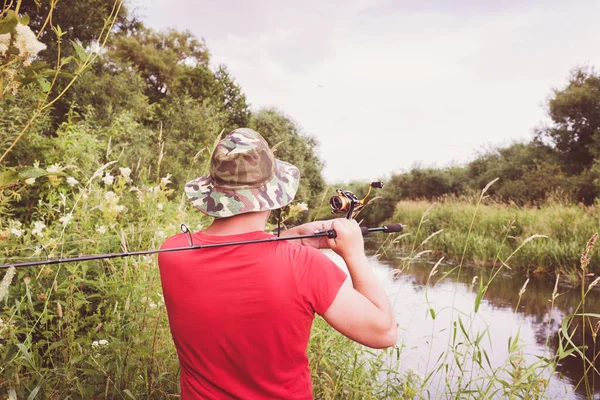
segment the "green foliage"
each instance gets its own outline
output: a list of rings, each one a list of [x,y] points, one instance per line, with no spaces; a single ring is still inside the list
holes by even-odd
[[[106,28],[105,23],[113,11],[115,3],[111,1],[99,0],[62,0],[58,1],[42,0],[21,0],[19,12],[30,17],[30,26],[36,33],[41,31],[40,40],[49,47],[42,55],[44,60],[50,63],[56,62],[57,56],[57,41],[52,31],[52,27],[48,22],[48,17],[52,9],[52,19],[54,27],[60,27],[61,31],[65,33],[64,40],[79,40],[86,46],[101,37],[101,32]],[[124,29],[129,23],[126,7],[120,7],[114,28]],[[72,55],[74,49],[70,48],[62,50],[63,55]]]
[[[442,231],[428,241],[427,248],[440,252],[454,259],[459,259],[465,250],[465,260],[482,265],[489,266],[507,259],[526,239],[535,235],[544,235],[548,238],[535,240],[522,248],[505,263],[515,269],[528,270],[543,274],[552,274],[559,272],[577,278],[577,271],[581,250],[581,243],[585,243],[597,229],[600,222],[600,213],[596,207],[584,207],[553,201],[549,201],[536,207],[521,207],[499,203],[484,204],[479,207],[477,219],[471,232],[468,231],[471,217],[477,208],[465,199],[448,198],[438,201],[435,205],[426,201],[400,201],[391,220],[412,226],[412,235],[418,234],[414,241],[422,240],[436,232]],[[498,239],[509,235],[500,252],[498,252]],[[600,253],[593,253],[594,266],[600,265]],[[421,217],[428,208],[426,222],[420,223]],[[419,232],[414,231],[418,225]]]
[[[321,173],[323,164],[317,153],[318,144],[315,138],[304,135],[297,123],[276,109],[263,109],[252,115],[250,126],[262,135],[274,150],[275,156],[298,167],[301,173],[300,185],[295,200],[307,203],[310,209],[319,205],[325,189],[325,183]]]
[[[543,142],[547,141],[561,156],[566,170],[571,173],[578,174],[591,166],[600,154],[600,76],[592,69],[579,69],[572,71],[568,84],[563,90],[554,90],[554,96],[548,102],[548,112],[553,122],[551,126],[540,129],[537,135],[539,140]]]
[[[147,96],[154,102],[170,94],[181,93],[182,89],[181,77],[186,71],[196,68],[208,68],[209,58],[209,53],[203,40],[196,39],[190,32],[181,32],[172,29],[164,32],[156,32],[147,28],[142,28],[130,34],[120,35],[114,39],[109,54],[110,58],[122,61],[134,67],[148,84]],[[201,81],[193,83],[202,86],[208,84]],[[207,73],[206,78],[214,79]]]

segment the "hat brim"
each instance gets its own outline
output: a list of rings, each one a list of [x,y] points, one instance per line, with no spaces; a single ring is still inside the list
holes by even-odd
[[[185,193],[196,209],[207,215],[220,218],[251,212],[272,210],[280,208],[292,202],[298,189],[300,178],[300,171],[292,164],[275,159],[275,173],[272,179],[257,188],[226,189],[215,186],[209,174],[188,182],[185,186]]]

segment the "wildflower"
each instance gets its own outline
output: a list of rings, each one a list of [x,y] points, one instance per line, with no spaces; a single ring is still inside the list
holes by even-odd
[[[102,339],[98,341],[93,341],[92,343],[92,347],[96,347],[108,345],[110,343],[107,340],[103,339]]]
[[[32,230],[32,234],[40,237],[44,237],[43,236],[42,230],[47,227],[46,226],[42,221],[36,221],[34,224],[34,229]]]
[[[307,211],[308,209],[307,203],[301,202],[297,204],[297,207],[299,211]]]
[[[158,202],[157,207],[159,210],[163,210],[164,206],[163,207],[163,203],[159,203]]]
[[[57,173],[62,172],[62,169],[60,165],[58,164],[54,164],[49,167],[46,168],[46,171],[50,173]]]
[[[36,178],[29,178],[25,180],[25,183],[28,185],[33,185],[35,182]]]
[[[17,24],[15,31],[15,41],[14,45],[19,51],[21,56],[25,58],[24,65],[30,65],[31,59],[36,57],[39,52],[46,49],[46,45],[38,41],[35,34],[31,30],[27,25]]]
[[[106,185],[112,185],[114,182],[114,176],[113,176],[108,172],[107,171],[102,179],[102,180],[105,184]]]
[[[87,50],[91,53],[93,54],[97,54],[100,52],[101,48],[101,47],[98,41],[94,41],[88,46]]]
[[[68,176],[66,182],[72,187],[79,183],[76,179],[70,176]]]
[[[105,194],[105,199],[107,202],[111,202],[115,201],[115,198],[118,202],[118,199],[116,195],[113,191],[107,191]]]
[[[156,236],[162,239],[162,238],[166,238],[166,235],[164,231],[160,230],[159,230],[156,232]]]
[[[11,233],[17,237],[20,237],[24,232],[23,230],[16,228],[11,228]]]
[[[594,233],[594,235],[590,238],[582,255],[580,260],[581,264],[581,268],[584,272],[591,260],[588,256],[589,253],[593,248],[598,237],[598,233]]]
[[[172,183],[170,179],[171,175],[172,174],[167,174],[167,176],[162,178],[161,179],[161,183],[165,185],[170,184],[168,183]]]
[[[69,213],[61,217],[59,220],[64,226],[68,225],[73,216],[72,212]]]
[[[8,34],[1,34],[0,37],[0,57],[4,55],[8,49],[10,45],[11,37],[10,33],[6,33]]]
[[[97,228],[96,227],[96,232],[103,234],[106,232],[106,227],[103,225],[102,225]]]
[[[131,169],[126,167],[127,168],[119,168],[121,175],[122,176],[126,178],[130,177],[131,173]]]
[[[16,270],[15,267],[10,267],[6,272],[1,282],[0,283],[0,302],[3,301],[8,292],[8,288],[10,285],[15,274],[16,274]]]

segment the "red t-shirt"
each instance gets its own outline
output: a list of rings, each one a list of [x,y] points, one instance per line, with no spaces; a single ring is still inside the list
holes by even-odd
[[[331,305],[347,275],[325,255],[316,249],[284,241],[162,253],[158,256],[163,292],[171,331],[181,366],[180,385],[183,399],[312,399],[312,385],[306,352],[314,313],[323,314]],[[208,236],[201,232],[193,234],[193,243],[197,245],[224,242],[273,238],[261,230],[244,234],[225,236]],[[186,235],[179,234],[167,239],[162,248],[184,247],[189,245]]]

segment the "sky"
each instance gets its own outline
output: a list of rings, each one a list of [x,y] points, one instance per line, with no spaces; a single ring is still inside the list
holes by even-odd
[[[132,0],[134,11],[153,29],[173,28],[187,30],[204,39],[210,52],[212,66],[225,63],[255,111],[263,107],[275,107],[298,123],[304,134],[316,137],[319,142],[319,155],[325,161],[324,176],[328,182],[383,179],[414,167],[442,167],[464,164],[495,147],[531,140],[536,127],[548,122],[544,107],[553,90],[564,87],[572,68],[591,65],[600,71],[600,1],[594,0],[357,0],[305,1],[271,0],[252,1],[230,0]]]

